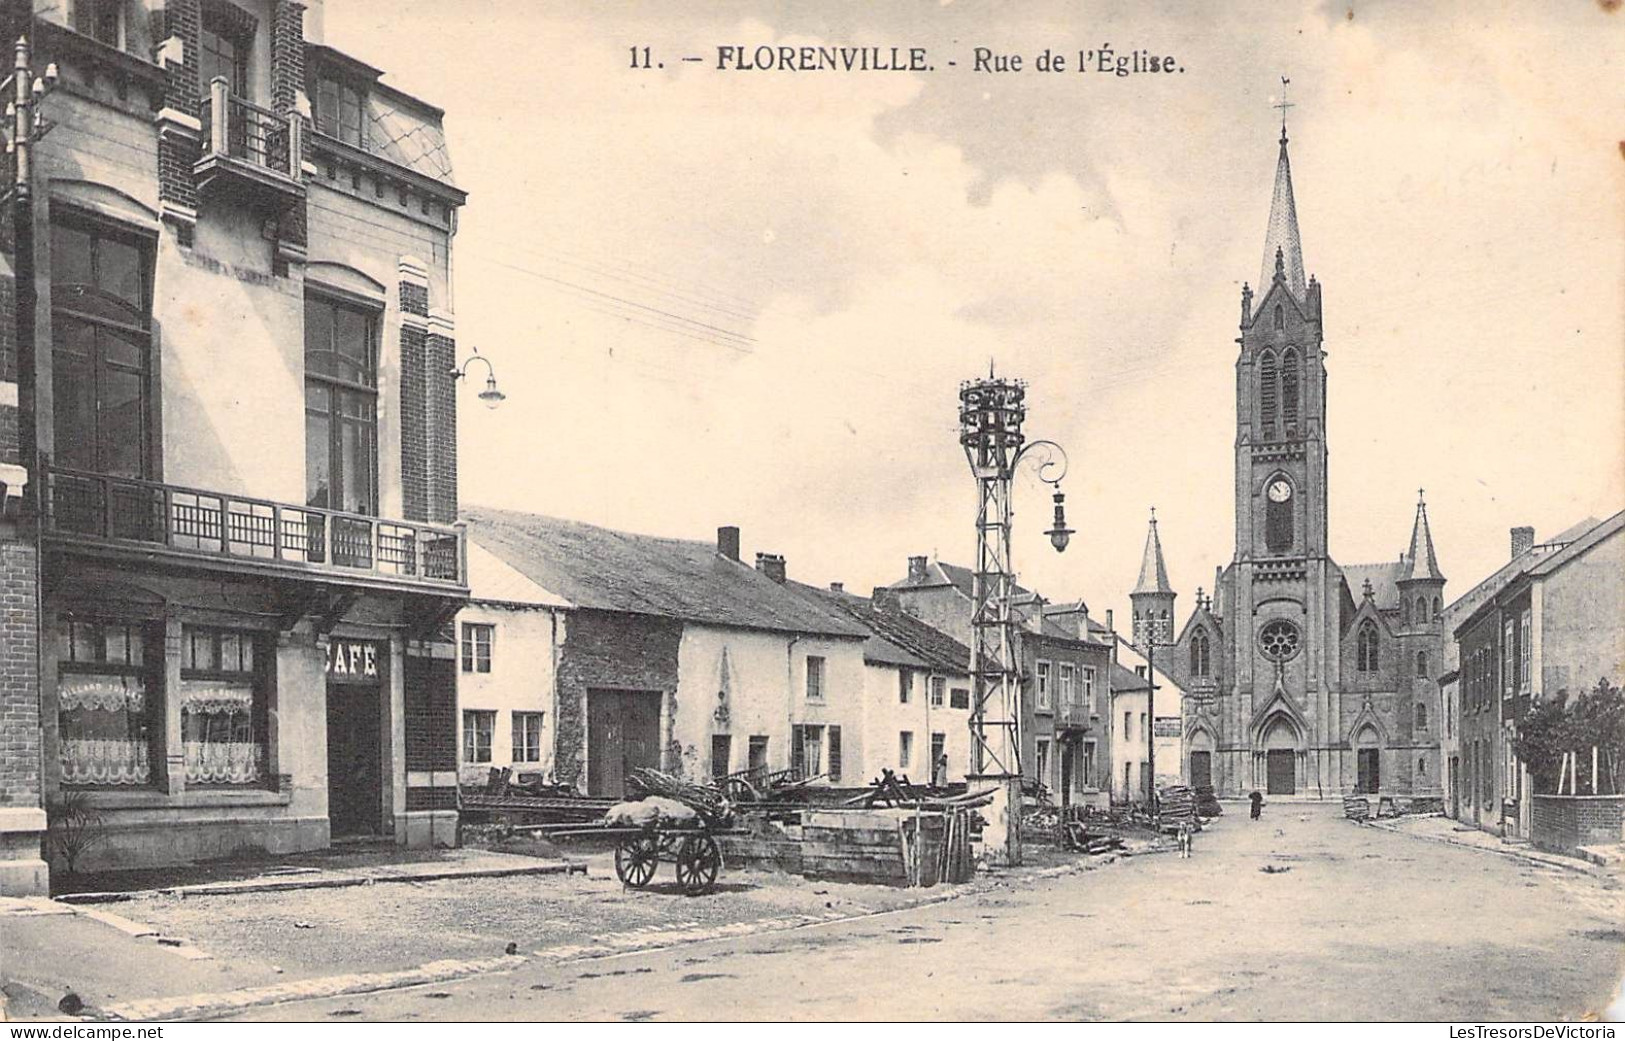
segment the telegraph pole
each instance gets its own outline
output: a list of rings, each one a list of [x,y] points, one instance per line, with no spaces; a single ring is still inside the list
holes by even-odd
[[[1155,650],[1159,635],[1157,619],[1152,619],[1147,626],[1147,666],[1148,679],[1147,780],[1148,809],[1154,816],[1156,812],[1156,766],[1155,743],[1156,734],[1155,693],[1156,688],[1155,669]]]

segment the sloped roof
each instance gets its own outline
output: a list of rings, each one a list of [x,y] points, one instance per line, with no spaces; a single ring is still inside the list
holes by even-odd
[[[570,520],[474,506],[464,511],[470,538],[536,584],[582,608],[666,617],[720,626],[859,638],[869,635],[865,628],[793,593],[751,567],[718,554],[711,543],[622,532]]]
[[[1470,589],[1446,608],[1452,627],[1457,627],[1477,613],[1484,603],[1498,594],[1515,580],[1549,558],[1559,555],[1584,538],[1587,534],[1604,525],[1595,517],[1589,517],[1552,538],[1537,544],[1512,559]],[[1622,515],[1617,514],[1610,521]]]
[[[1560,568],[1583,554],[1608,537],[1617,533],[1625,526],[1625,510],[1595,525],[1571,541],[1561,549],[1542,558],[1529,570],[1529,574],[1536,576],[1548,574]]]
[[[1438,566],[1428,521],[1425,502],[1419,501],[1408,550],[1405,555],[1398,577],[1399,581],[1418,580],[1446,581]]]
[[[1174,592],[1169,582],[1158,532],[1157,522],[1153,516],[1150,522],[1137,583],[1133,591],[1136,594],[1152,593],[1157,594],[1165,594]]]
[[[1373,600],[1379,610],[1398,610],[1399,599],[1397,582],[1404,566],[1404,560],[1380,563],[1340,565],[1356,608],[1363,600],[1363,584],[1369,580],[1373,588]]]
[[[965,645],[903,611],[900,606],[886,598],[865,598],[849,593],[787,581],[786,586],[827,606],[869,629],[874,634],[865,645],[865,658],[869,661],[964,674],[969,672],[971,652]]]
[[[1116,693],[1130,692],[1148,690],[1150,685],[1146,678],[1119,663],[1114,663],[1111,672],[1111,692]]]

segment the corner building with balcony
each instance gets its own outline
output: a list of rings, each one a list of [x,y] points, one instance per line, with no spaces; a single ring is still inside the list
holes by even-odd
[[[448,622],[467,597],[465,538],[457,520],[454,330],[448,256],[464,194],[452,183],[439,110],[381,82],[381,71],[321,43],[321,4],[271,0],[75,0],[30,8],[26,0],[7,14],[34,41],[36,66],[56,63],[61,84],[43,106],[53,128],[39,144],[35,184],[42,574],[40,723],[45,803],[77,789],[102,815],[104,835],[78,866],[95,870],[189,861],[251,849],[290,853],[365,835],[417,846],[455,841],[455,690]]]

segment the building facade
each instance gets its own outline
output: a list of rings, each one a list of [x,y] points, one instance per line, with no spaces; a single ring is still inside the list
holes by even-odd
[[[1532,527],[1512,528],[1512,559],[1450,606],[1459,659],[1459,796],[1452,800],[1457,817],[1482,829],[1515,838],[1530,838],[1533,830],[1533,795],[1533,791],[1530,771],[1513,750],[1518,718],[1529,704],[1544,698],[1585,693],[1603,679],[1617,686],[1625,672],[1625,518],[1625,511],[1600,522],[1590,518],[1548,541],[1536,544]]]
[[[622,532],[540,515],[476,507],[467,511],[477,586],[465,625],[458,738],[465,780],[478,782],[491,767],[507,765],[594,796],[622,797],[630,771],[651,767],[698,780],[751,769],[821,777],[831,785],[848,784],[865,759],[864,701],[867,687],[864,645],[871,632],[847,616],[785,587],[782,579],[740,561],[738,528],[720,528],[716,544]]]
[[[36,392],[40,509],[40,787],[47,807],[74,790],[102,814],[104,834],[78,866],[95,869],[178,862],[256,848],[277,852],[318,848],[343,835],[428,845],[454,836],[456,755],[447,735],[455,698],[447,623],[466,598],[465,540],[456,520],[455,338],[448,255],[463,194],[452,181],[438,109],[384,84],[381,72],[321,43],[319,9],[283,0],[78,1],[18,14],[33,38],[36,64],[55,63],[61,78],[43,113],[54,126],[35,154]]]
[[[1200,596],[1171,649],[1169,669],[1187,692],[1184,715],[1186,753],[1211,763],[1186,773],[1208,771],[1220,795],[1239,796],[1252,791],[1329,798],[1348,792],[1438,795],[1438,676],[1442,670],[1444,577],[1437,564],[1424,505],[1419,503],[1409,545],[1394,563],[1342,567],[1331,557],[1328,521],[1327,379],[1322,322],[1322,287],[1305,272],[1283,125],[1259,293],[1243,286],[1237,360],[1233,561],[1218,574],[1212,599]],[[1172,616],[1172,595],[1156,586],[1136,593],[1135,633]]]

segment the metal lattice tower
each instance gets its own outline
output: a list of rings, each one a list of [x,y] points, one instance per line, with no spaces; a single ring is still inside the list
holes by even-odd
[[[1025,384],[1018,380],[995,378],[991,373],[987,379],[965,382],[960,389],[960,439],[979,489],[977,562],[973,585],[973,632],[972,669],[974,688],[970,725],[972,756],[971,785],[998,789],[983,842],[991,860],[1014,864],[1020,862],[1020,805],[1021,763],[1019,650],[1012,601],[1014,574],[1011,559],[1011,496],[1013,471],[1024,446]]]

